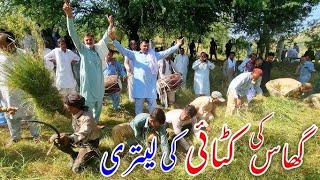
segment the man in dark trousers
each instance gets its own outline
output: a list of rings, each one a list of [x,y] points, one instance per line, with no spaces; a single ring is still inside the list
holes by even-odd
[[[270,81],[271,74],[272,64],[274,57],[275,54],[271,52],[269,52],[267,57],[266,60],[264,60],[260,68],[261,68],[263,72],[261,84],[260,86],[264,94],[268,92],[265,85],[266,85],[267,82]]]
[[[189,45],[190,54],[190,58],[192,58],[195,53],[195,46],[196,48],[195,43],[193,39],[192,41]]]
[[[225,44],[226,52],[226,57],[227,59],[230,55],[230,53],[232,49],[233,44],[230,39],[226,45]]]
[[[217,58],[217,53],[216,52],[217,48],[217,44],[215,40],[213,39],[215,38],[211,38],[210,47],[210,59],[212,59],[212,55],[216,56],[215,57],[215,60],[219,60]]]

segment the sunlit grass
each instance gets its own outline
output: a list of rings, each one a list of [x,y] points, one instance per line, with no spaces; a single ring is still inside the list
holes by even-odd
[[[313,124],[320,126],[320,122],[318,118],[320,114],[319,110],[308,108],[299,102],[282,98],[274,98],[269,97],[265,98],[255,99],[248,111],[238,116],[227,118],[223,117],[225,109],[225,104],[221,104],[218,108],[217,112],[220,118],[213,120],[211,126],[213,131],[208,134],[210,139],[209,144],[210,146],[206,148],[209,153],[211,152],[211,142],[213,138],[221,136],[221,129],[225,122],[234,133],[247,123],[253,123],[249,132],[236,142],[236,148],[234,161],[229,166],[216,170],[212,169],[210,162],[203,173],[196,178],[207,179],[215,178],[220,179],[251,179],[255,177],[249,172],[249,161],[256,152],[258,156],[257,166],[264,164],[266,151],[279,145],[283,148],[284,143],[289,143],[289,156],[297,154],[297,146],[303,132]],[[35,144],[30,140],[24,140],[6,149],[5,146],[9,137],[7,129],[1,129],[0,135],[3,137],[0,141],[0,177],[6,179],[19,178],[62,179],[101,179],[104,177],[94,168],[88,168],[83,174],[77,175],[73,174],[67,166],[68,156],[53,148],[51,152],[48,156],[46,154],[50,146],[48,139],[53,132],[42,126],[42,131],[43,141],[39,144]],[[305,145],[305,153],[304,162],[302,166],[296,169],[288,171],[284,170],[281,164],[281,155],[282,151],[274,156],[270,169],[262,177],[262,179],[318,179],[320,175],[319,159],[320,155],[319,151],[320,147],[318,140],[320,136],[318,132],[314,137],[307,141]],[[112,102],[108,101],[102,112],[101,121],[105,123],[106,127],[102,132],[102,139],[100,144],[101,150],[110,152],[113,147],[113,143],[111,139],[111,130],[114,125],[124,122],[129,122],[134,116],[134,105],[129,100],[124,88],[121,97],[121,108],[117,111],[112,110]],[[160,157],[156,158],[157,166],[154,170],[146,171],[139,165],[126,179],[193,179],[185,172],[184,161],[177,165],[171,173],[162,173],[159,166]],[[258,132],[258,126],[261,119],[271,112],[275,112],[275,116],[266,123],[264,131],[265,141],[261,149],[255,152],[250,149],[248,143],[249,138],[252,132]],[[192,89],[193,81],[193,70],[189,70],[187,89],[178,91],[176,97],[176,102],[175,106],[165,110],[167,111],[173,108],[182,108],[194,99],[194,93]],[[211,90],[223,90],[218,80],[222,79],[220,70],[218,64],[217,69],[211,72],[212,78]],[[111,179],[119,179],[122,172],[130,165],[132,158],[126,158],[121,161],[121,165],[118,171]],[[71,132],[70,122],[64,120],[63,121],[51,122],[63,131]],[[285,68],[291,72],[283,71],[276,65],[273,71],[275,77],[280,77],[293,72],[293,67]],[[219,148],[219,152],[218,156],[221,158],[227,155],[227,141],[218,144]],[[200,144],[194,138],[194,144],[198,150]],[[193,160],[194,164],[200,163],[200,160],[197,158]],[[24,137],[30,137],[24,130]]]

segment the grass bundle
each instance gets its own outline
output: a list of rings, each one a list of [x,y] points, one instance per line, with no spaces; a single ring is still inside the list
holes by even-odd
[[[11,60],[9,63],[3,65],[4,72],[8,78],[8,86],[12,88],[16,88],[21,90],[25,92],[26,98],[31,100],[35,107],[36,112],[40,113],[42,115],[52,115],[56,112],[63,114],[63,105],[62,98],[59,93],[57,89],[53,85],[53,80],[49,72],[45,67],[42,61],[38,58],[34,56],[29,53],[23,54],[19,54],[11,55],[9,56]]]
[[[57,89],[53,85],[54,82],[49,71],[45,68],[43,60],[43,45],[44,43],[40,33],[40,28],[36,23],[29,18],[24,17],[20,12],[14,15],[5,15],[5,17],[0,20],[1,28],[5,29],[5,30],[14,34],[17,42],[21,41],[26,33],[30,33],[36,46],[33,53],[23,53],[18,51],[14,54],[6,53],[9,60],[7,64],[1,64],[3,72],[7,77],[7,85],[11,88],[22,90],[25,94],[25,98],[33,104],[36,113],[40,118],[45,119],[52,117],[57,112],[64,115],[64,108],[62,98]]]

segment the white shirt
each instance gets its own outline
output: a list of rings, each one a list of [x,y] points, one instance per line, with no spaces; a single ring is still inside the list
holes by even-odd
[[[2,66],[7,63],[9,63],[9,60],[5,53],[4,53],[0,51],[0,86],[7,86],[6,84],[7,80],[7,76],[3,73],[4,71],[3,67]],[[26,53],[25,50],[17,48],[16,54],[17,53]]]
[[[187,72],[188,68],[187,70],[189,63],[189,59],[187,55],[185,53],[184,55],[178,54],[175,58],[174,63],[176,67],[179,72],[183,73]]]
[[[3,72],[4,71],[2,67],[8,60],[7,56],[2,52],[0,50],[0,86],[5,86],[5,84],[7,80],[7,78]]]
[[[167,122],[170,126],[171,124],[175,135],[177,135],[182,132],[182,127],[186,125],[191,123],[192,125],[192,129],[195,134],[197,132],[194,130],[194,126],[197,122],[197,121],[196,117],[193,118],[187,121],[182,121],[180,120],[180,116],[183,111],[183,109],[175,109],[170,111],[165,114],[166,116],[166,124]],[[190,146],[184,138],[181,138],[179,141],[186,151],[187,150],[188,150]]]
[[[4,73],[4,69],[3,69],[2,65],[10,63],[9,59],[4,53],[0,51],[0,89],[2,100],[5,106],[10,107],[19,107],[19,111],[13,115],[6,114],[6,118],[11,118],[9,119],[18,118],[23,118],[32,114],[32,108],[30,107],[30,103],[26,102],[27,103],[22,103],[21,95],[22,96],[21,90],[17,89],[14,90],[10,89],[9,91],[9,88],[6,83],[7,83],[7,77]],[[17,53],[25,53],[25,50],[21,49],[18,48],[16,52]]]
[[[54,66],[53,62],[49,61],[46,61],[44,58],[44,62],[45,66],[49,71],[53,71],[54,67]],[[43,51],[43,57],[44,57],[52,51],[51,49],[47,48],[46,47]]]
[[[227,93],[227,95],[232,95],[235,99],[241,97],[245,96],[250,88],[252,87],[256,90],[257,94],[262,94],[262,90],[260,87],[261,82],[262,78],[261,77],[257,80],[255,84],[252,83],[251,76],[251,72],[244,72],[246,73],[242,73],[232,80],[229,86]]]
[[[70,50],[68,49],[64,52],[59,48],[55,48],[55,49],[45,56],[46,61],[55,60],[56,60],[56,66],[57,64],[56,71],[56,86],[58,89],[65,88],[75,88],[76,86],[76,81],[73,75],[71,63],[73,60],[78,61],[80,60],[80,57]]]
[[[126,70],[128,75],[133,74],[133,64],[132,60],[130,60],[126,55],[124,58],[124,66]]]
[[[174,72],[179,72],[176,69],[175,65],[170,59],[171,63],[170,65],[169,66],[169,61],[168,61],[164,59],[163,59],[159,61],[158,60],[159,70],[159,78],[161,79],[165,77],[163,76],[169,75],[173,74],[172,73],[170,66],[171,65],[172,68]],[[162,74],[163,68],[163,64],[164,60],[166,65],[165,66],[166,70],[165,68],[165,72],[166,73]]]
[[[192,67],[195,71],[194,76],[194,88],[195,94],[201,94],[210,96],[210,84],[209,75],[211,69],[212,71],[215,67],[215,65],[211,62],[207,60],[207,62],[201,62],[200,60],[196,60],[193,64]]]

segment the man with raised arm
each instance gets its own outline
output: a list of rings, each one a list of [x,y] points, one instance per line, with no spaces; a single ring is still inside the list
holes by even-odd
[[[79,53],[81,58],[80,67],[80,93],[86,100],[86,104],[92,112],[95,119],[98,123],[101,112],[104,92],[104,81],[102,69],[102,63],[104,60],[104,55],[107,54],[107,50],[108,36],[106,32],[101,40],[96,44],[94,44],[95,40],[93,35],[87,32],[84,37],[84,44],[81,42],[79,37],[74,26],[72,11],[70,3],[64,3],[63,9],[67,16],[67,25],[68,31]],[[110,25],[109,26],[108,30],[112,29],[113,23],[113,19],[110,15],[107,19],[108,19]]]
[[[177,40],[176,45],[164,51],[156,52],[152,49],[149,49],[149,41],[145,40],[141,41],[140,46],[140,51],[132,51],[123,47],[116,39],[114,32],[110,32],[109,36],[112,40],[114,45],[122,55],[126,56],[132,60],[133,70],[133,85],[132,96],[135,100],[135,111],[136,115],[137,115],[143,112],[144,101],[147,100],[148,104],[148,111],[150,112],[157,106],[156,97],[157,99],[156,90],[156,84],[158,71],[159,67],[157,61],[165,58],[176,51],[179,47],[179,46],[183,45],[183,39]]]

